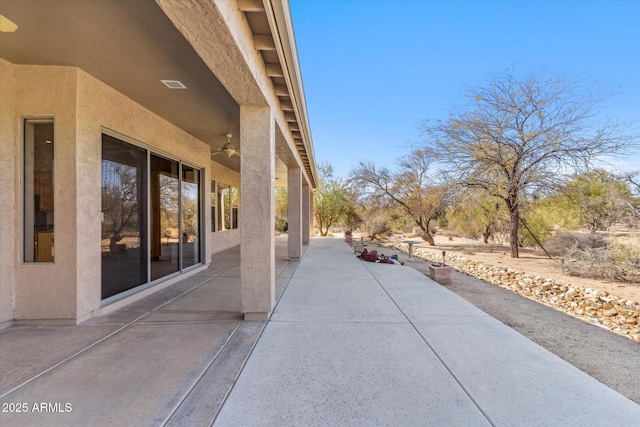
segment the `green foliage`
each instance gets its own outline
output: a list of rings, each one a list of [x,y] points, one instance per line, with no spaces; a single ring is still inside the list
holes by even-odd
[[[413,219],[407,214],[400,210],[391,211],[388,215],[389,224],[393,231],[399,231],[401,232],[410,231],[414,223]]]
[[[385,215],[377,215],[371,217],[365,221],[364,226],[370,240],[374,240],[382,238],[392,233],[392,229],[388,220]]]
[[[543,242],[549,238],[553,232],[555,223],[552,215],[548,215],[548,204],[534,202],[526,204],[522,210],[523,212],[519,229],[519,245],[522,247],[539,247],[538,242]]]
[[[275,194],[275,215],[277,219],[282,218],[288,218],[288,195],[286,187],[276,187]]]
[[[606,230],[613,224],[625,221],[633,213],[633,196],[626,182],[609,172],[602,170],[595,170],[587,173],[575,175],[571,180],[567,182],[565,191],[572,203],[571,208],[576,211],[580,225],[587,227],[592,232]]]
[[[275,222],[275,229],[280,232],[283,233],[287,231],[287,226],[288,224],[286,219],[278,218]]]
[[[482,238],[486,244],[498,232],[504,232],[508,226],[509,216],[504,204],[499,198],[488,196],[481,192],[472,190],[464,193],[451,208],[447,210],[446,217],[449,229],[461,235],[473,238]]]
[[[341,179],[333,177],[333,168],[329,163],[323,162],[317,166],[318,174],[318,184],[316,192],[314,194],[314,212],[316,223],[320,230],[321,235],[326,236],[331,226],[340,222],[346,216],[350,223],[357,223],[359,219],[355,210],[351,205],[349,198],[349,193],[346,184],[343,183]]]
[[[360,211],[354,202],[352,202],[350,197],[348,197],[344,209],[343,215],[342,222],[347,230],[355,230],[363,223],[363,219]]]

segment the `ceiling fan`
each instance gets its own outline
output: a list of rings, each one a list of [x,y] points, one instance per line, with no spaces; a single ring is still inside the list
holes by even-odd
[[[227,143],[221,148],[213,150],[215,151],[211,156],[211,157],[215,156],[219,154],[224,154],[229,158],[233,156],[234,155],[240,156],[240,150],[236,149],[230,141],[232,134],[229,133],[224,135],[227,137]]]

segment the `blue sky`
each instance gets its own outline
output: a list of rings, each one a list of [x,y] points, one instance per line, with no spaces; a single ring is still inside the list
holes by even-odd
[[[328,161],[333,165],[336,176],[346,177],[359,160],[373,162],[377,165],[393,167],[395,160],[410,150],[409,144],[422,140],[421,123],[427,119],[445,118],[453,107],[465,105],[464,94],[468,88],[484,85],[491,75],[510,70],[517,76],[535,74],[547,77],[565,76],[570,79],[586,79],[597,82],[595,87],[612,95],[602,106],[602,118],[640,121],[640,1],[552,1],[290,0],[290,4],[317,162]],[[633,157],[613,161],[619,169],[640,169],[640,153]]]

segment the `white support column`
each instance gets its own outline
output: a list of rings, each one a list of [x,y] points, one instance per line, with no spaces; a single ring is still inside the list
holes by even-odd
[[[275,303],[275,241],[274,237],[275,221],[274,205],[275,193],[275,122],[269,107],[247,107],[241,106],[240,113],[241,163],[241,198],[240,221],[241,251],[241,308],[246,320],[268,320]]]
[[[310,187],[305,181],[302,185],[302,244],[309,244],[310,230]]]
[[[302,172],[300,168],[288,168],[288,175],[287,191],[288,199],[288,255],[290,260],[295,261],[301,259],[302,249],[302,198],[303,194],[302,187]]]

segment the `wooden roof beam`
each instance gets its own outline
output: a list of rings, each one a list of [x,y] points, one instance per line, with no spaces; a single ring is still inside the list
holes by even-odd
[[[238,9],[242,12],[264,12],[265,8],[262,0],[237,0]]]
[[[275,43],[272,37],[268,35],[254,35],[254,46],[256,50],[263,51],[276,51]]]
[[[290,96],[289,92],[286,86],[282,85],[275,85],[274,87],[274,91],[276,96]]]
[[[288,122],[297,122],[297,120],[295,114],[296,113],[289,112],[285,112],[285,120]]]
[[[265,68],[267,76],[270,77],[284,77],[284,73],[282,67],[278,64],[265,64]]]

